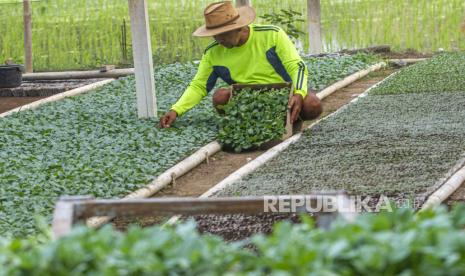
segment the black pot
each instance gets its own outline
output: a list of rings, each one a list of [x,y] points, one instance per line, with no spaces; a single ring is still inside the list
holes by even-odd
[[[22,81],[22,72],[23,66],[14,64],[15,65],[4,65],[0,66],[0,88],[12,88],[20,86]]]

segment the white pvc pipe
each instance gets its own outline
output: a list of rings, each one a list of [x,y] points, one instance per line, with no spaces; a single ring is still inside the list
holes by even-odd
[[[461,185],[465,183],[465,166],[464,166],[454,174],[442,185],[432,194],[428,198],[426,202],[421,206],[421,211],[434,207],[440,204],[452,195]]]
[[[183,175],[202,163],[205,159],[221,150],[221,145],[215,141],[204,146],[188,157],[175,165],[160,175],[148,185],[131,193],[123,198],[122,200],[127,199],[135,199],[148,198],[171,183],[177,178]],[[92,217],[87,220],[87,225],[91,227],[98,227],[106,223],[112,219],[112,217]]]
[[[159,191],[175,179],[178,178],[188,172],[192,169],[199,165],[209,157],[221,149],[221,146],[218,142],[214,141],[204,146],[188,157],[166,171],[160,175],[153,181],[148,185],[143,188],[135,191],[124,198],[132,199],[137,198],[144,198],[149,197]]]
[[[406,58],[404,59],[389,59],[388,61],[389,63],[400,64],[412,64],[424,61],[428,59],[429,58]]]
[[[44,104],[57,101],[65,98],[85,93],[107,84],[113,81],[113,79],[107,79],[101,81],[84,86],[64,92],[33,102],[5,112],[0,114],[0,117],[4,117],[14,113],[19,112],[25,110],[34,109]]]
[[[134,74],[134,68],[127,68],[125,69],[115,69],[103,72],[97,70],[87,71],[76,71],[54,72],[30,73],[22,75],[22,79],[26,81],[41,80],[55,80],[78,79],[105,78],[116,78],[120,77]]]
[[[384,61],[379,63],[375,64],[364,70],[362,70],[347,77],[342,80],[337,82],[330,86],[322,90],[321,92],[317,93],[317,96],[321,99],[322,99],[330,95],[336,91],[364,77],[370,73],[378,70],[387,65]]]

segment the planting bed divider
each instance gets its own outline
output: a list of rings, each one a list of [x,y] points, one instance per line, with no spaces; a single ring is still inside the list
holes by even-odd
[[[113,79],[104,79],[106,80],[101,80],[97,82],[93,83],[77,88],[64,92],[33,102],[29,104],[25,105],[19,107],[0,114],[0,117],[5,117],[11,114],[22,111],[27,110],[35,109],[44,104],[49,103],[55,102],[63,99],[69,97],[80,95],[92,91],[109,83],[113,81]]]
[[[354,103],[349,105],[340,112],[304,131],[299,139],[273,159],[249,174],[244,174],[233,183],[227,183],[223,188],[209,193],[210,196],[281,194],[305,193],[315,190],[344,190],[353,195],[368,196],[385,195],[403,204],[408,199],[417,199],[415,207],[421,205],[428,196],[441,185],[463,165],[465,154],[465,86],[465,55],[461,53],[439,55],[431,60],[407,68],[393,75],[372,89],[366,97],[361,97]]]
[[[18,236],[34,233],[37,229],[32,217],[37,214],[50,218],[53,203],[60,195],[75,194],[88,194],[100,198],[108,198],[121,197],[149,183],[152,179],[216,137],[216,115],[211,105],[211,95],[207,97],[193,110],[178,120],[173,128],[161,130],[155,127],[157,120],[137,120],[135,104],[134,79],[130,77],[115,81],[91,93],[46,104],[35,110],[27,110],[23,112],[10,112],[0,120],[0,129],[4,130],[0,134],[0,234]],[[156,70],[156,75],[159,110],[163,112],[178,98],[196,72],[196,64],[174,64],[165,66]],[[378,59],[368,55],[358,55],[354,57],[323,58],[320,63],[314,61],[308,66],[316,66],[321,70],[319,79],[309,80],[311,88],[326,82],[333,82],[331,72],[342,77],[349,73],[366,67]],[[329,68],[336,65],[341,67],[336,70]],[[341,65],[340,59],[348,61]],[[169,171],[172,180],[176,177]]]

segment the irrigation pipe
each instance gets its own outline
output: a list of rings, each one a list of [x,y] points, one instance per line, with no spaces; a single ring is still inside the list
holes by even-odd
[[[337,82],[323,90],[318,93],[317,94],[317,95],[320,100],[323,99],[338,90],[358,80],[359,79],[364,77],[370,73],[378,70],[385,66],[386,64],[385,62],[381,62],[371,66],[370,67],[366,69],[353,74],[347,77],[342,80]]]
[[[25,105],[19,107],[0,114],[0,117],[4,117],[14,113],[19,112],[25,110],[35,109],[44,104],[57,101],[69,97],[74,96],[85,93],[105,85],[113,81],[113,79],[107,79],[87,85],[74,89],[61,93],[33,102],[29,104]]]
[[[421,211],[434,207],[440,204],[452,195],[461,185],[465,183],[465,166],[464,166],[454,174],[442,185],[433,193],[429,196],[425,203],[422,206],[420,210]]]
[[[97,70],[87,71],[77,71],[55,72],[33,73],[23,74],[22,79],[26,81],[41,80],[55,80],[78,79],[105,78],[116,78],[134,74],[134,68],[129,68],[125,69],[115,69],[103,72]]]

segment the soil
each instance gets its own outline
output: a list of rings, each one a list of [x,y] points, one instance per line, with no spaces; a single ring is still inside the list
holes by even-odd
[[[214,215],[198,216],[194,218],[196,220],[198,229],[200,233],[207,233],[221,236],[227,241],[239,241],[250,237],[255,234],[267,234],[271,233],[273,226],[276,222],[285,220],[294,223],[299,223],[300,219],[298,214],[293,213],[289,214],[271,214],[249,215],[232,215],[216,216]]]
[[[463,183],[449,198],[446,202],[446,204],[450,206],[455,204],[456,203],[465,203],[465,183]]]
[[[0,88],[0,113],[2,113],[23,105],[48,97],[60,93],[86,85],[99,81],[99,79],[93,79],[75,80],[71,79],[71,80],[31,81],[23,81],[20,87],[12,88]]]
[[[422,53],[415,50],[409,49],[406,50],[401,52],[394,52],[380,53],[380,54],[383,58],[390,59],[406,59],[425,58],[429,58],[433,56],[435,54],[429,53]]]
[[[38,100],[45,98],[46,97],[0,97],[0,113],[2,113],[10,110],[20,106],[25,105]]]

